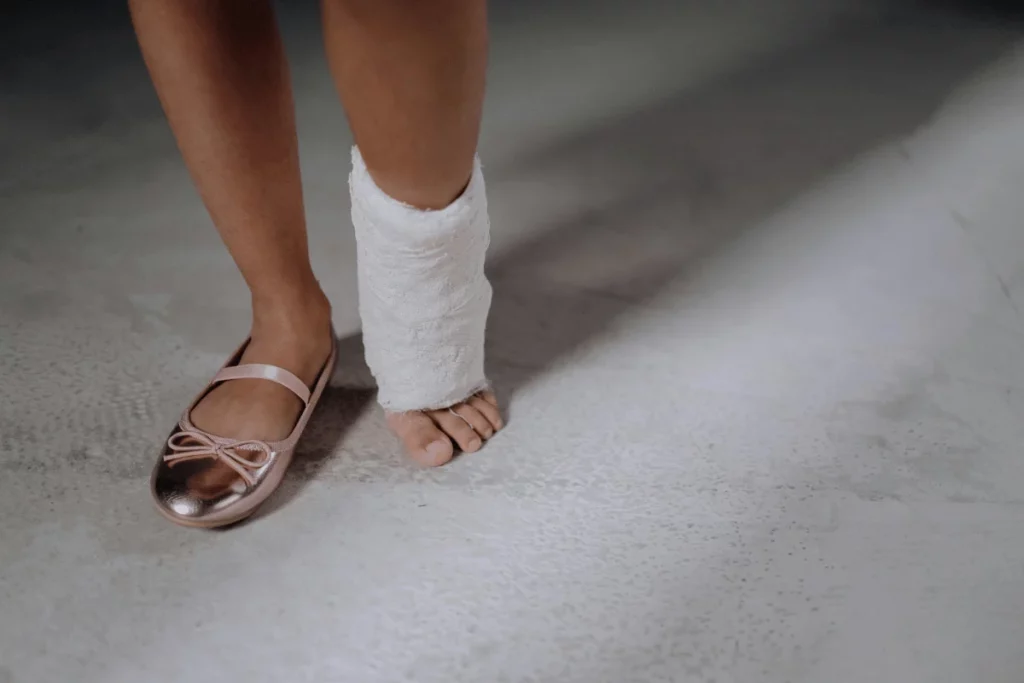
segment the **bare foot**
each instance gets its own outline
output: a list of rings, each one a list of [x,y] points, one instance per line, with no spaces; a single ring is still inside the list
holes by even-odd
[[[204,397],[191,413],[191,420],[197,427],[214,435],[237,439],[282,440],[290,434],[303,409],[302,401],[286,388],[274,382],[257,379],[241,379],[220,384]],[[304,312],[292,308],[276,313],[259,313],[255,314],[251,341],[240,360],[240,364],[253,363],[271,364],[289,370],[309,386],[313,384],[331,351],[332,339],[329,305],[324,297],[322,302],[311,305]]]
[[[449,409],[387,414],[387,421],[389,426],[402,442],[407,453],[420,464],[431,467],[445,464],[453,457],[455,445],[462,451],[469,453],[478,451],[486,440],[490,438],[504,426],[496,398],[489,390],[477,394]]]

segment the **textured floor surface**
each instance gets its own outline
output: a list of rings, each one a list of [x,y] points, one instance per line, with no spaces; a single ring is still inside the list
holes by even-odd
[[[6,62],[0,124],[0,683],[441,682],[627,683],[652,681],[1020,683],[1024,676],[1024,49],[1021,33],[991,19],[930,10],[882,19],[860,2],[730,0],[722,3],[586,3],[498,5],[484,150],[493,210],[491,372],[509,405],[510,427],[484,451],[432,472],[401,459],[374,405],[359,358],[353,243],[344,189],[348,137],[317,45],[312,8],[284,17],[296,78],[314,262],[334,302],[345,358],[287,483],[257,520],[229,531],[206,533],[172,527],[151,511],[146,482],[158,445],[187,401],[246,332],[246,294],[187,180],[140,64],[121,8],[75,44]]]

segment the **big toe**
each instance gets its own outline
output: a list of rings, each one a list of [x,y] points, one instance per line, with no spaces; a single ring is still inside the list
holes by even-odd
[[[418,412],[388,414],[387,420],[392,431],[399,437],[407,453],[416,461],[423,466],[434,467],[447,463],[453,457],[454,449],[451,439],[444,434],[426,414]]]

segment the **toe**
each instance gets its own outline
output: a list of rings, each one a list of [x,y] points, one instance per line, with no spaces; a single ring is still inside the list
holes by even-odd
[[[479,392],[475,395],[481,398],[492,405],[492,406],[499,409],[499,404],[497,399],[494,393],[490,389],[486,389]]]
[[[481,395],[475,395],[467,403],[478,411],[489,423],[495,431],[502,429],[504,425],[500,410],[496,404],[486,399]]]
[[[453,445],[450,439],[443,433],[429,416],[420,412],[389,414],[387,418],[389,425],[402,442],[407,453],[420,464],[430,467],[443,465],[453,457]]]
[[[482,445],[482,439],[466,420],[458,414],[445,409],[431,412],[431,416],[440,428],[458,444],[459,448],[465,452],[474,452],[480,449]]]
[[[485,440],[493,436],[495,430],[489,419],[468,401],[466,403],[458,404],[452,408],[457,414],[470,424],[474,431]]]

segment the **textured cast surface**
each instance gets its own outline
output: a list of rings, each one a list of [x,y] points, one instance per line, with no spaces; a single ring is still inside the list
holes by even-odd
[[[358,290],[361,325],[368,366],[377,382],[379,403],[392,412],[450,407],[487,386],[484,370],[484,335],[493,292],[483,270],[490,234],[485,184],[479,161],[475,162],[471,181],[462,196],[442,211],[419,211],[390,198],[374,183],[357,148],[353,148],[350,179],[351,213],[357,247]]]
[[[314,265],[335,305],[342,361],[283,487],[253,522],[218,534],[175,528],[151,510],[146,480],[159,448],[183,408],[246,334],[248,296],[189,184],[136,53],[120,1],[108,33],[88,32],[97,2],[73,25],[74,51],[53,55],[55,23],[45,2],[35,43],[0,41],[23,56],[3,63],[0,115],[0,683],[1020,683],[1024,678],[1024,62],[1019,31],[982,18],[920,11],[886,21],[851,14],[867,0],[498,1],[484,145],[492,230],[488,373],[509,408],[508,428],[481,452],[427,472],[403,460],[369,391],[358,338],[355,241],[346,219],[349,137],[319,50],[313,2],[283,11],[295,74]]]

